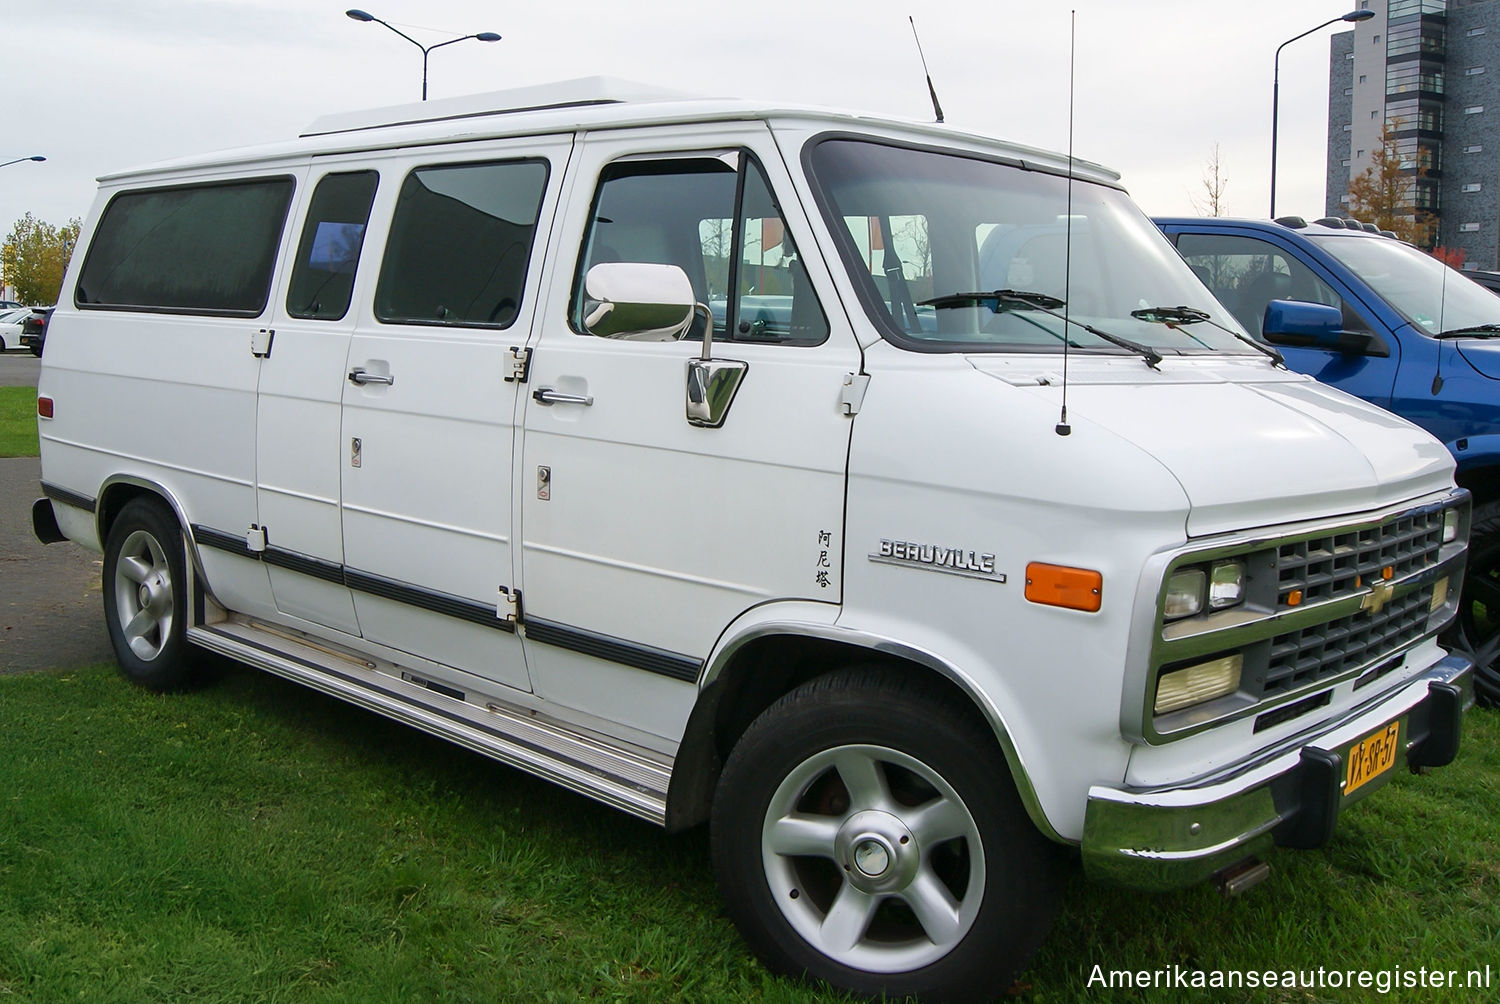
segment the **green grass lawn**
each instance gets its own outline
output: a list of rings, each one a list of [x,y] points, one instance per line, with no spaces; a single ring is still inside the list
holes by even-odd
[[[44,1001],[206,1001],[831,1000],[834,996],[765,974],[718,907],[703,829],[676,837],[437,740],[255,671],[226,666],[216,684],[184,695],[152,696],[101,667],[0,679],[0,997]],[[1369,991],[1111,991],[1088,986],[1091,969],[1318,969],[1500,966],[1499,716],[1471,713],[1460,763],[1425,777],[1404,776],[1345,816],[1332,848],[1274,855],[1272,878],[1243,899],[1224,901],[1206,887],[1169,896],[1141,896],[1092,886],[1074,875],[1051,941],[1012,994],[1020,1001],[1354,1001],[1372,999]],[[1405,991],[1382,999],[1479,1002],[1497,999],[1495,991]]]
[[[0,458],[9,457],[37,456],[39,448],[36,411],[36,390],[32,387],[0,387]]]

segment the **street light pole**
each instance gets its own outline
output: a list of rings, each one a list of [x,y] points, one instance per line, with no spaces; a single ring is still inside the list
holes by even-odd
[[[1375,16],[1375,11],[1367,9],[1350,12],[1312,28],[1282,43],[1277,49],[1275,55],[1273,81],[1273,122],[1272,127],[1270,197],[1270,217],[1274,220],[1276,213],[1276,194],[1277,142],[1279,111],[1279,58],[1282,50],[1287,45],[1331,25],[1341,22],[1362,22]]]
[[[388,23],[362,10],[351,9],[346,11],[346,16],[356,21],[379,23],[416,46],[422,51],[423,59],[422,92],[422,101],[427,100],[428,56],[431,50],[473,38],[483,42],[493,42],[501,40],[500,34],[492,32],[480,32],[425,46]]]
[[[0,163],[0,168],[23,162],[42,162],[46,160],[46,156],[37,155],[19,158]]]

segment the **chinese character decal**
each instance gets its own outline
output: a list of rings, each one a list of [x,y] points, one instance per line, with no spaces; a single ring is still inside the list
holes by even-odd
[[[831,576],[832,565],[830,555],[832,544],[832,532],[827,530],[821,530],[818,534],[819,553],[815,563],[814,580],[819,589],[828,589],[832,585]]]

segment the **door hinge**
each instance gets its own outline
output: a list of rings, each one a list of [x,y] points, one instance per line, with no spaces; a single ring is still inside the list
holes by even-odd
[[[869,375],[854,373],[845,374],[839,400],[843,414],[852,416],[859,412],[870,379]]]
[[[504,378],[505,382],[526,383],[529,373],[529,366],[531,358],[531,349],[512,347],[508,349],[506,374]]]
[[[502,586],[498,588],[501,595],[497,608],[497,616],[502,622],[515,626],[520,625],[524,620],[521,590]]]
[[[253,553],[261,553],[266,550],[268,542],[267,528],[252,523],[246,534],[246,544],[247,550]]]
[[[273,329],[260,329],[252,336],[251,345],[252,356],[263,359],[270,357],[274,340],[275,333]]]

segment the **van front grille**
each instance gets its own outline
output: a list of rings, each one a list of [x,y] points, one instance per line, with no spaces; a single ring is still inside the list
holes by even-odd
[[[1279,609],[1351,595],[1382,578],[1398,580],[1436,563],[1441,545],[1444,519],[1443,510],[1437,508],[1404,512],[1380,524],[1281,544],[1277,551],[1278,581],[1278,605]],[[1301,593],[1293,604],[1293,593]]]

